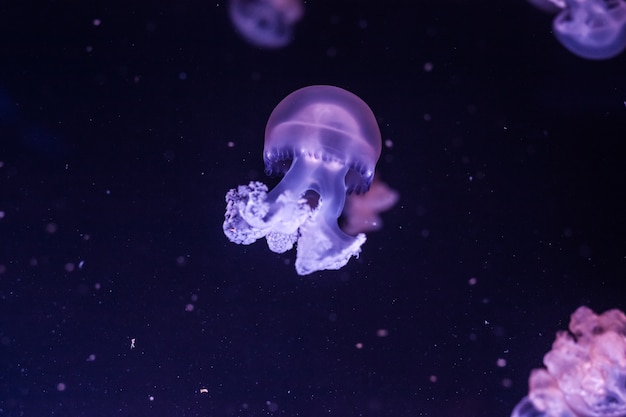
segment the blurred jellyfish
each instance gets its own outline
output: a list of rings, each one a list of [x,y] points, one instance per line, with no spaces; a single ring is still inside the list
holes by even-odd
[[[583,58],[600,60],[611,58],[621,53],[626,47],[626,3],[622,0],[528,0],[534,5],[544,10],[556,10],[558,14],[553,23],[553,29],[556,37],[562,45],[574,54]]]
[[[264,236],[271,250],[279,254],[290,250],[297,241],[296,271],[301,275],[327,269],[341,269],[352,256],[357,256],[366,239],[364,233],[352,236],[340,230],[338,223],[348,192],[362,193],[368,190],[374,174],[375,166],[381,151],[381,136],[375,117],[365,102],[355,95],[338,87],[319,85],[299,89],[282,100],[273,111],[266,126],[264,153],[265,168],[268,174],[285,174],[282,180],[270,193],[264,184],[256,182],[230,190],[226,196],[227,207],[223,229],[227,237],[234,243],[249,244]]]
[[[22,117],[17,110],[18,106],[8,93],[0,85],[0,138],[4,143],[14,141],[30,151],[40,153],[50,157],[61,157],[66,155],[67,149],[66,143],[61,136],[51,131],[28,119]]]
[[[545,355],[544,360],[547,369],[536,369],[532,371],[529,382],[529,394],[514,409],[511,417],[626,417],[626,315],[617,309],[610,310],[598,316],[589,308],[581,306],[572,314],[569,327],[571,333],[564,331],[558,332],[551,351]]]
[[[282,48],[291,42],[293,25],[299,21],[303,14],[302,0],[230,0],[229,7],[230,18],[238,33],[250,43],[263,48]]]
[[[341,228],[347,233],[351,235],[355,235],[359,233],[379,230],[382,226],[382,221],[378,213],[391,209],[395,205],[398,200],[399,196],[398,192],[392,189],[376,175],[369,190],[366,194],[351,194],[347,198],[343,214],[342,216],[344,221]]]

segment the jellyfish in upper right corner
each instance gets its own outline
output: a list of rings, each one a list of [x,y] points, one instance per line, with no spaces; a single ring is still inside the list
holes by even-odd
[[[231,20],[237,31],[245,40],[254,45],[263,48],[274,49],[283,47],[289,44],[292,39],[293,25],[301,19],[303,12],[302,0],[229,0],[229,13]]]
[[[626,3],[622,0],[532,0],[534,5],[556,6],[560,11],[553,23],[554,34],[561,44],[572,53],[585,59],[600,60],[613,58],[622,52],[626,47]]]
[[[597,316],[589,307],[581,306],[572,314],[569,327],[570,332],[562,331],[558,332],[551,351],[544,356],[545,369],[536,369],[532,371],[529,382],[529,394],[514,409],[511,417],[626,417],[626,316],[622,311],[614,309]]]
[[[342,216],[344,221],[341,227],[343,231],[351,235],[356,235],[359,233],[381,230],[382,226],[382,221],[380,217],[380,213],[391,209],[397,202],[399,198],[399,193],[391,188],[376,175],[368,192],[363,194],[352,194],[347,197],[344,211]]]

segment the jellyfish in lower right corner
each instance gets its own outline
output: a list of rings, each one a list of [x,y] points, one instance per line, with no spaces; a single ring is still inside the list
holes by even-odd
[[[600,60],[613,58],[626,49],[626,2],[622,0],[529,0],[537,7],[547,11],[552,9],[559,12],[553,23],[553,31],[559,42],[572,53],[586,59]]]
[[[343,210],[347,194],[368,192],[382,147],[380,131],[374,113],[364,101],[352,93],[334,86],[316,85],[299,89],[284,98],[273,111],[267,123],[265,135],[264,157],[266,172],[285,176],[271,192],[263,183],[255,182],[232,189],[226,195],[227,206],[222,230],[231,242],[249,245],[264,236],[272,252],[281,253],[290,250],[297,242],[296,270],[299,275],[306,275],[319,270],[340,269],[354,256],[358,256],[366,239],[363,233],[352,235],[341,230],[337,221]]]
[[[532,371],[529,382],[529,394],[514,409],[511,417],[626,417],[626,315],[618,309],[609,310],[599,316],[590,309],[582,305],[572,314],[569,327],[570,332],[562,331],[558,332],[551,351],[544,356],[545,369],[536,369]]]

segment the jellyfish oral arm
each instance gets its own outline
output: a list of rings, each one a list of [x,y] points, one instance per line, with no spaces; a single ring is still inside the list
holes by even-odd
[[[319,202],[315,210],[315,214],[300,228],[300,236],[297,247],[296,270],[300,275],[306,275],[319,270],[334,270],[342,268],[352,256],[358,256],[360,249],[366,238],[362,233],[355,236],[348,235],[339,228],[338,219],[343,210],[346,198],[346,192],[345,177],[348,171],[348,167],[338,162],[324,161],[307,157],[294,159],[294,164],[300,164],[308,167],[310,174],[299,178],[306,178],[299,189],[303,192],[311,190],[319,194]],[[290,176],[288,172],[285,179]]]
[[[256,182],[230,190],[226,196],[227,207],[223,229],[230,241],[240,244],[250,244],[263,237],[267,240],[270,250],[277,253],[282,253],[292,248],[294,243],[298,242],[296,269],[301,276],[320,270],[342,268],[351,257],[359,254],[361,246],[366,240],[364,233],[354,236],[347,235],[338,227],[337,219],[342,211],[345,200],[346,190],[344,179],[348,170],[347,166],[304,156],[294,158],[291,167],[279,184],[270,193],[264,184]],[[319,200],[317,206],[313,208],[303,196],[309,189],[319,194]]]
[[[298,238],[298,229],[311,214],[311,209],[303,198],[297,198],[288,190],[279,196],[273,204],[268,203],[267,186],[260,182],[252,182],[247,185],[243,185],[229,191],[226,196],[227,207],[223,227],[224,232],[231,242],[239,244],[249,245],[261,238],[266,237],[271,250],[277,253],[282,253],[291,249]]]
[[[529,381],[529,393],[513,411],[512,417],[626,417],[626,315],[618,310],[610,310],[600,315],[595,314],[591,309],[581,305],[572,315],[569,327],[570,332],[562,331],[558,332],[551,351],[544,356],[545,369],[536,369],[532,371]]]

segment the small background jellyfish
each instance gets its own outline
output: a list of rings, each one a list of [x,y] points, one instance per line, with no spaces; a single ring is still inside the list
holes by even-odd
[[[547,369],[536,369],[532,371],[529,382],[529,394],[514,409],[511,417],[573,417],[626,416],[626,317],[622,311],[616,309],[608,311],[599,316],[586,306],[581,306],[572,314],[569,328],[571,333],[564,331],[558,332],[551,351],[545,355],[544,360]]]
[[[531,3],[542,10],[558,12],[553,24],[554,33],[559,42],[572,53],[582,58],[599,60],[612,58],[621,53],[626,47],[626,3],[622,0],[530,0]]]
[[[352,194],[347,197],[345,208],[342,216],[343,222],[341,226],[342,230],[351,235],[355,235],[359,233],[381,230],[383,222],[378,213],[389,210],[395,205],[399,198],[398,192],[392,189],[376,175],[368,192],[363,194]]]
[[[264,184],[256,182],[230,190],[226,196],[227,206],[223,231],[233,243],[249,244],[265,236],[271,251],[278,253],[287,252],[297,242],[296,270],[301,276],[323,269],[341,269],[352,256],[357,256],[366,238],[364,234],[350,235],[339,229],[338,220],[343,210],[347,192],[363,193],[367,191],[373,178],[375,166],[381,151],[380,131],[371,109],[356,95],[337,87],[320,85],[301,88],[283,99],[273,111],[267,123],[264,152],[265,167],[268,174],[285,174],[282,180],[270,193]]]
[[[231,20],[237,31],[242,37],[252,44],[264,48],[281,48],[290,43],[292,39],[293,25],[299,21],[303,14],[303,6],[301,0],[229,0],[229,13]]]

